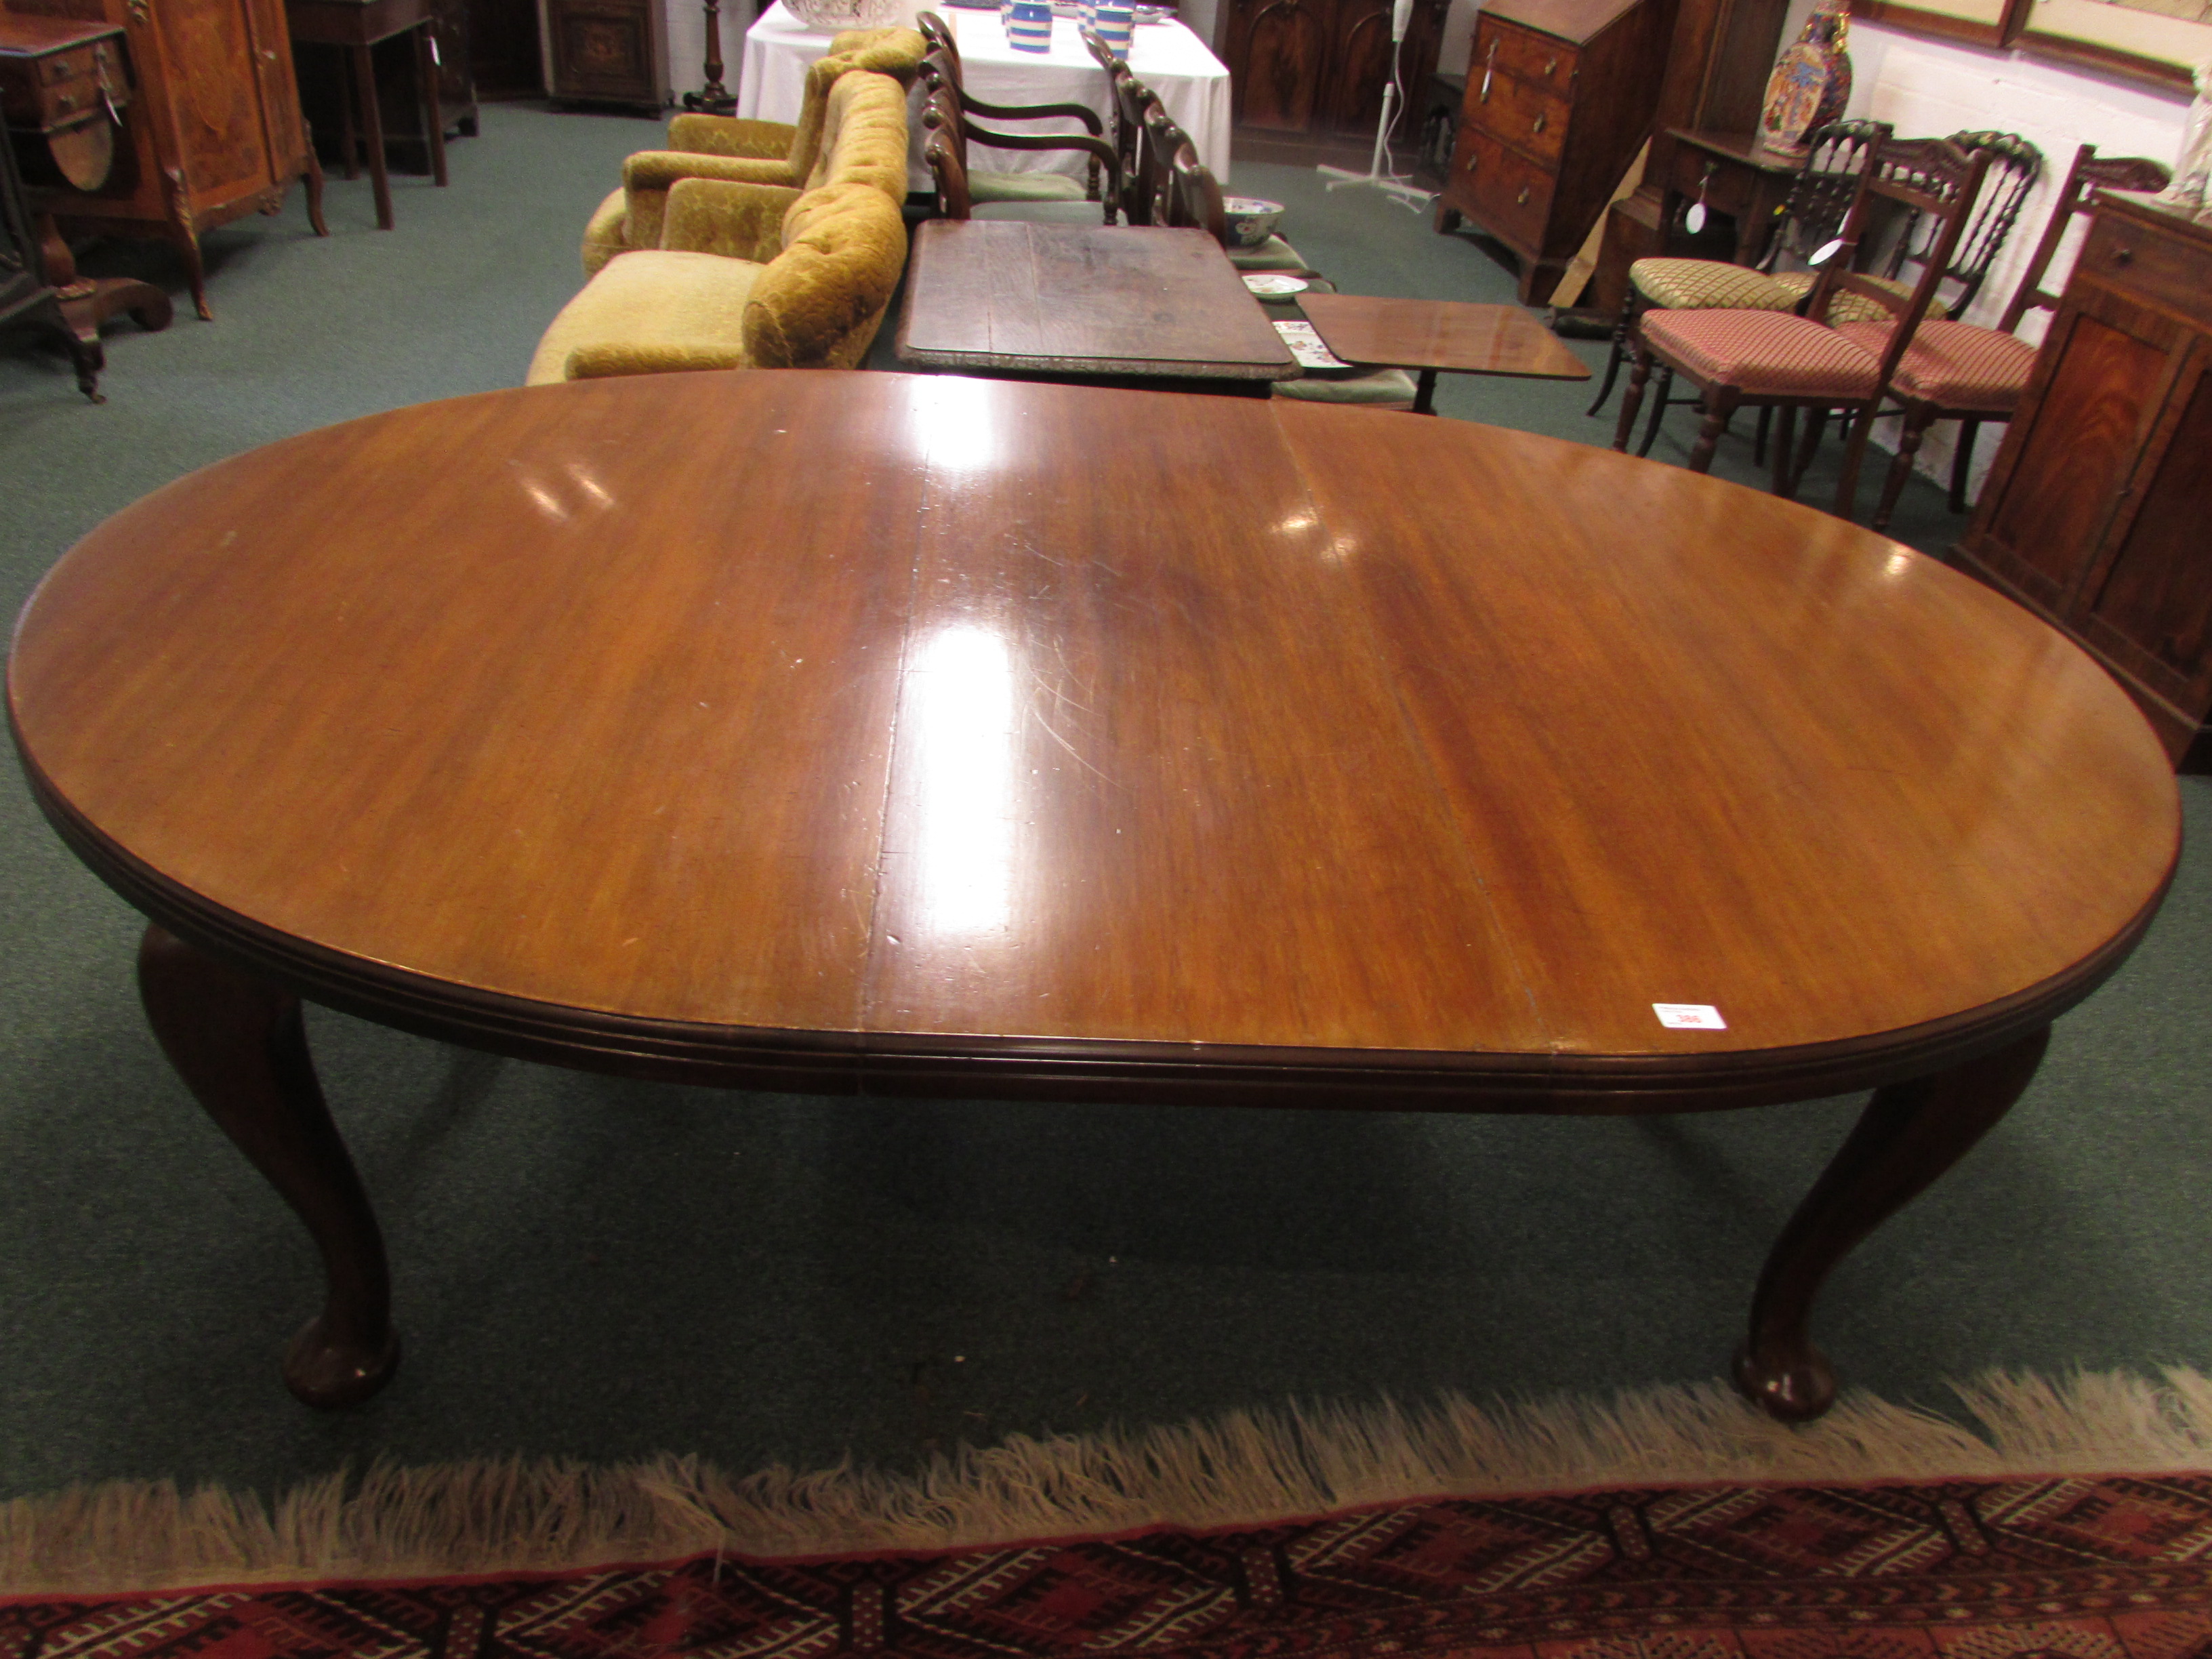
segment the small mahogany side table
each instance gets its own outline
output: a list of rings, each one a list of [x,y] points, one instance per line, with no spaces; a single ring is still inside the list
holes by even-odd
[[[1431,414],[1437,374],[1446,372],[1525,378],[1586,380],[1591,372],[1521,306],[1308,293],[1298,295],[1298,305],[1334,354],[1354,364],[1418,370],[1414,413]]]
[[[1803,158],[1785,157],[1764,147],[1759,134],[1669,129],[1674,143],[1669,172],[1664,181],[1661,219],[1662,252],[1688,203],[1703,202],[1711,210],[1729,214],[1736,229],[1731,263],[1752,267],[1764,256],[1786,199],[1804,167]]]
[[[434,184],[443,188],[448,182],[434,47],[430,36],[428,0],[286,0],[286,15],[294,42],[341,46],[349,52],[354,86],[352,100],[341,101],[345,120],[340,140],[348,180],[358,177],[357,138],[353,106],[359,105],[380,228],[392,229],[394,222],[372,48],[380,41],[410,30],[415,31],[418,100]]]

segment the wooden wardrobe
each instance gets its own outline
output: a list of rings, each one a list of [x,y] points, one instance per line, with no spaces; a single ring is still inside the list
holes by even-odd
[[[34,186],[33,206],[56,215],[64,233],[153,236],[172,241],[185,261],[191,291],[200,317],[210,319],[199,234],[255,211],[275,213],[295,179],[307,179],[307,215],[317,234],[328,234],[320,211],[321,179],[301,118],[283,0],[0,0],[4,9],[28,15],[110,21],[125,27],[133,94],[124,112],[113,171],[101,189],[86,193],[61,185]]]

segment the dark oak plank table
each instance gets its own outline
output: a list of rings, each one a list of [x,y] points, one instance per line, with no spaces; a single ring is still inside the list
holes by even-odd
[[[1075,379],[1265,395],[1270,382],[1298,374],[1294,359],[1218,245],[1202,230],[1158,227],[1059,226],[1006,221],[932,220],[916,230],[896,347],[899,360],[919,367],[1040,378]]]
[[[1358,365],[1413,369],[1419,372],[1413,412],[1432,414],[1437,374],[1445,372],[1516,378],[1587,380],[1590,371],[1525,308],[1519,306],[1310,293],[1297,296],[1298,306],[1335,356]]]
[[[319,1404],[373,1393],[397,1359],[379,1226],[313,1079],[299,997],[489,1051],[645,1076],[821,1092],[1606,1114],[1700,1110],[1875,1091],[1857,1126],[1779,1237],[1756,1290],[1738,1381],[1780,1416],[1817,1414],[1834,1387],[1806,1323],[1826,1271],[2001,1119],[2033,1074],[2053,1021],[2122,961],[2155,913],[2179,850],[2179,797],[2161,747],[2123,692],[2076,647],[1972,580],[1842,520],[1708,477],[1526,434],[1314,406],[936,376],[782,371],[599,380],[424,404],[298,436],[191,474],[107,521],[64,556],[25,608],[8,673],[13,730],[37,799],[76,853],[151,919],[139,971],[152,1027],[199,1100],[299,1212],[324,1255],[329,1299],[287,1355],[289,1384]]]

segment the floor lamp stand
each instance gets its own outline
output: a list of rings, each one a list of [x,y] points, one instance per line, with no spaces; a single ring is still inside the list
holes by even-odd
[[[1316,169],[1329,179],[1324,188],[1331,191],[1342,187],[1366,185],[1377,188],[1418,212],[1427,206],[1435,195],[1393,177],[1386,171],[1389,162],[1387,138],[1391,125],[1397,92],[1396,58],[1402,41],[1402,21],[1394,33],[1391,75],[1385,83],[1369,171],[1362,175],[1344,168],[1324,165]],[[1401,5],[1395,9],[1401,19],[1407,8]]]
[[[734,112],[736,100],[727,91],[720,79],[725,67],[721,54],[719,0],[705,0],[705,60],[702,67],[707,82],[700,91],[683,94],[682,107],[690,112],[728,116]]]

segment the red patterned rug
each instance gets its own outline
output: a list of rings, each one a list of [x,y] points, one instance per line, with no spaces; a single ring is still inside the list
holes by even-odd
[[[640,1659],[659,1655],[797,1659],[858,1654],[957,1659],[1137,1655],[1168,1659],[1370,1659],[1370,1656],[1467,1654],[1486,1659],[2212,1659],[2212,1475],[2179,1474],[1885,1483],[1649,1486],[1505,1498],[1435,1500],[1364,1508],[1301,1522],[972,1548],[762,1560],[721,1553],[654,1565],[349,1584],[239,1588],[125,1595],[49,1595],[0,1600],[0,1659]]]

